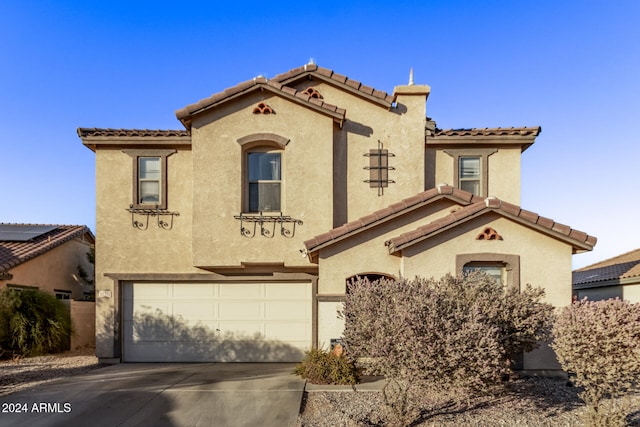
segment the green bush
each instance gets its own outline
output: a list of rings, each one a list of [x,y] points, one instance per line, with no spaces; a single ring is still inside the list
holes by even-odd
[[[9,358],[18,356],[26,357],[67,350],[71,333],[71,323],[68,308],[54,296],[38,290],[20,290],[8,289],[0,292],[0,358]]]
[[[326,351],[322,349],[313,349],[306,352],[303,360],[295,367],[294,374],[298,375],[314,384],[354,385],[359,381],[359,374],[354,362],[347,357],[343,356],[338,356],[331,352]]]
[[[590,425],[606,426],[611,425],[623,425],[628,408],[623,397],[638,390],[640,374],[640,304],[634,304],[618,299],[613,299],[602,301],[588,301],[584,299],[562,309],[553,328],[553,339],[552,346],[564,370],[573,374],[572,381],[583,390],[578,395],[586,404],[585,422]]]

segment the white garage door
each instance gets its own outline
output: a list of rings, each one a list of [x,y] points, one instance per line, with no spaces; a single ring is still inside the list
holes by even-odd
[[[125,283],[123,291],[123,361],[130,362],[295,362],[302,360],[303,352],[311,347],[312,316],[311,283]]]

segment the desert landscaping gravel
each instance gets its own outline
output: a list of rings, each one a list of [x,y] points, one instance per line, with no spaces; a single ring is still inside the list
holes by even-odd
[[[6,395],[36,386],[43,383],[66,377],[82,374],[106,365],[100,365],[95,354],[95,349],[84,348],[57,354],[26,358],[20,358],[12,360],[0,360],[0,396]]]
[[[585,408],[577,394],[576,388],[567,386],[566,380],[546,378],[527,378],[515,380],[507,384],[503,392],[497,395],[478,397],[458,402],[451,400],[434,403],[434,397],[427,392],[422,398],[432,410],[419,413],[410,426],[524,426],[584,426],[581,416]],[[330,427],[384,426],[382,393],[368,391],[330,392],[306,392],[299,418],[299,427]],[[640,396],[633,396],[635,413],[627,419],[629,426],[640,426]]]

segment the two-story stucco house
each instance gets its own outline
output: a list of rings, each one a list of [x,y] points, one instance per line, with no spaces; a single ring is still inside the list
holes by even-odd
[[[346,283],[355,276],[388,277],[440,276],[481,267],[509,287],[530,284],[545,288],[547,300],[560,307],[571,302],[571,254],[592,250],[596,238],[519,207],[521,154],[535,142],[539,127],[442,130],[425,114],[429,85],[398,85],[391,95],[311,63],[268,79],[258,76],[176,111],[183,130],[137,130],[82,128],[77,131],[84,144],[95,152],[97,183],[96,267],[97,354],[104,361],[297,361],[311,346],[326,346],[342,334],[343,324],[336,314],[346,293]],[[552,353],[544,349],[524,357],[524,369],[557,369]]]

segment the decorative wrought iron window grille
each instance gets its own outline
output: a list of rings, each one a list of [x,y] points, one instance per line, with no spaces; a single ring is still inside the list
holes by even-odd
[[[240,220],[240,229],[241,235],[248,238],[252,238],[256,236],[259,228],[259,235],[269,238],[273,238],[275,234],[277,225],[279,225],[281,235],[287,238],[294,238],[297,225],[303,225],[303,221],[289,216],[283,216],[281,211],[279,216],[271,215],[265,215],[261,212],[258,214],[240,214],[233,217]]]
[[[157,205],[155,209],[149,209],[135,208],[131,204],[130,207],[126,210],[131,213],[132,226],[137,229],[142,230],[148,229],[150,217],[156,217],[158,227],[165,230],[171,230],[173,227],[174,217],[179,216],[179,212],[171,211],[164,209],[160,209]],[[163,216],[170,216],[170,222],[167,222],[162,219]],[[142,221],[136,220],[136,216],[143,217]]]
[[[383,148],[383,143],[378,140],[378,148],[370,150],[369,153],[365,153],[364,156],[370,158],[370,165],[363,168],[370,171],[370,175],[368,180],[364,180],[364,182],[369,183],[371,188],[378,188],[378,196],[382,196],[384,193],[384,188],[388,186],[389,183],[395,183],[394,180],[389,179],[389,170],[395,170],[395,168],[389,165],[389,157],[395,157],[394,154]]]

